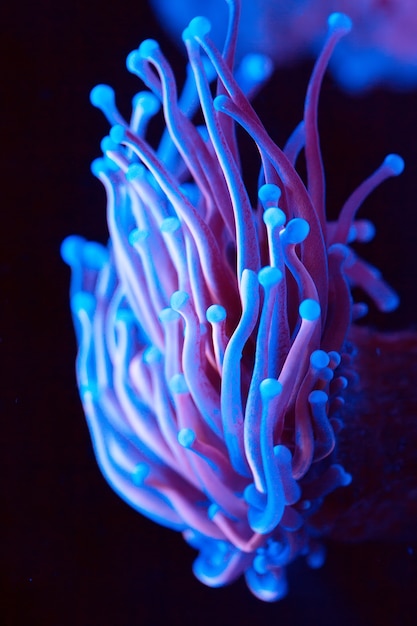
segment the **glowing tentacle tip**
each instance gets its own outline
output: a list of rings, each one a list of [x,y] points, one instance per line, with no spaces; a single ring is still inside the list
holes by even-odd
[[[343,467],[341,467],[340,478],[340,482],[341,486],[349,486],[352,482],[353,478],[351,474],[350,473],[345,471]]]
[[[274,398],[279,395],[282,391],[282,384],[278,380],[271,378],[263,379],[260,384],[259,389],[261,396],[264,401],[268,401]]]
[[[249,53],[243,57],[239,70],[247,80],[250,80],[256,83],[265,81],[271,74],[273,70],[273,64],[271,59],[267,55],[256,53]]]
[[[276,207],[270,207],[264,212],[263,216],[263,220],[266,226],[273,228],[284,226],[286,219],[285,213],[280,209]]]
[[[384,161],[384,165],[388,166],[391,170],[394,176],[398,176],[404,171],[405,165],[404,159],[400,155],[394,154],[388,154]]]
[[[311,549],[310,553],[307,555],[306,559],[308,566],[312,569],[318,569],[322,567],[325,561],[326,557],[326,552],[324,547],[320,545],[315,548],[316,549]]]
[[[180,314],[176,311],[175,311],[171,308],[168,307],[159,312],[159,320],[163,323],[168,323],[180,319]]]
[[[110,130],[110,137],[113,142],[117,144],[119,144],[123,142],[125,138],[125,129],[122,125],[118,124],[113,126]]]
[[[138,50],[132,50],[128,55],[126,59],[126,66],[127,70],[133,74],[137,74],[139,70],[141,62],[143,61],[143,59],[140,54]]]
[[[126,176],[127,180],[132,181],[136,180],[134,179],[139,179],[144,177],[146,173],[146,168],[141,164],[136,163],[129,165],[129,166],[126,172]]]
[[[286,244],[297,244],[301,243],[305,240],[309,233],[310,227],[308,223],[305,219],[301,218],[295,218],[289,221],[283,233],[283,238]]]
[[[132,477],[133,483],[137,486],[142,486],[146,478],[149,474],[149,468],[148,464],[144,463],[138,463],[134,469],[132,473]]]
[[[324,391],[320,390],[313,390],[309,395],[308,399],[311,404],[320,405],[326,404],[328,400],[328,396]]]
[[[76,235],[72,235],[65,238],[61,245],[60,250],[61,257],[65,263],[71,267],[75,265],[79,264],[80,259],[82,250],[85,243],[85,239]]]
[[[100,144],[100,147],[104,154],[108,152],[116,151],[118,148],[118,144],[113,141],[109,136],[103,138]]]
[[[85,292],[78,292],[72,297],[71,302],[71,308],[73,312],[78,315],[81,311],[87,313],[88,317],[91,318],[94,312],[96,305],[96,301],[93,295]]]
[[[210,21],[206,18],[202,16],[199,16],[192,19],[187,27],[184,32],[188,30],[186,39],[194,38],[201,39],[211,31],[211,25]]]
[[[343,13],[339,12],[334,12],[329,16],[328,21],[328,26],[331,31],[340,31],[347,34],[351,31],[353,25],[350,17]]]
[[[269,183],[261,186],[258,191],[258,197],[265,210],[269,207],[277,207],[280,198],[282,194],[281,190],[278,186],[274,184]]]
[[[106,157],[102,158],[98,158],[92,161],[90,168],[92,173],[95,177],[100,178],[102,175],[112,171],[116,171],[119,167],[110,159]]]
[[[169,385],[170,390],[173,395],[179,395],[183,394],[188,393],[188,386],[186,382],[183,374],[179,373],[170,378]]]
[[[138,92],[132,99],[132,104],[133,108],[141,107],[144,113],[152,116],[159,112],[161,104],[157,97],[153,94],[149,92]]]
[[[312,367],[318,370],[325,368],[329,365],[330,361],[330,357],[325,351],[321,350],[315,350],[311,355],[310,359],[310,363]]]
[[[321,312],[321,308],[319,303],[312,299],[306,299],[299,305],[299,313],[301,318],[308,321],[313,321],[317,320],[320,316]]]
[[[282,272],[278,268],[274,267],[266,266],[259,271],[258,276],[259,283],[264,287],[267,288],[277,284],[282,280],[283,276]]]
[[[160,49],[158,42],[153,39],[145,39],[140,45],[138,49],[138,58],[147,59],[152,58],[155,52]]]
[[[220,506],[215,503],[212,503],[209,507],[207,512],[208,514],[209,519],[211,519],[211,521],[220,510]]]
[[[400,302],[400,298],[395,292],[390,290],[389,293],[384,294],[384,298],[378,305],[381,311],[387,313],[395,311],[399,306]]]
[[[92,89],[90,93],[90,101],[93,106],[99,109],[104,113],[112,111],[113,112],[115,105],[115,93],[112,87],[108,85],[104,84],[99,84]]]
[[[229,97],[223,94],[216,96],[213,101],[213,105],[216,111],[223,112],[227,112],[229,109],[229,105],[231,101]]]
[[[163,233],[172,233],[176,231],[180,228],[181,224],[180,220],[177,217],[173,216],[172,217],[168,217],[164,219],[161,223],[160,227],[160,231]]]
[[[145,230],[135,229],[133,230],[132,230],[128,237],[128,240],[131,245],[134,246],[140,245],[142,243],[149,237],[149,231]]]
[[[170,300],[170,304],[172,308],[176,311],[180,312],[187,304],[190,298],[189,293],[180,290],[173,293]]]
[[[185,448],[191,448],[195,440],[196,436],[195,432],[192,429],[188,428],[182,428],[178,433],[178,434],[177,438],[180,445]]]
[[[105,162],[104,158],[96,158],[91,162],[90,166],[90,170],[93,175],[97,178],[99,178],[102,173],[106,170],[105,166]]]
[[[335,369],[340,365],[341,361],[341,356],[339,352],[335,351],[330,351],[328,354],[332,364],[332,367]]]
[[[226,319],[226,310],[223,306],[215,304],[217,305],[212,305],[207,309],[206,314],[206,319],[211,323],[217,323],[222,321]]]
[[[143,361],[148,365],[149,365],[160,362],[162,359],[162,355],[160,351],[154,346],[148,346],[144,352],[143,355]]]
[[[363,243],[372,241],[374,238],[376,233],[376,229],[373,223],[367,220],[361,220],[351,225],[348,236],[347,241],[348,244],[357,241],[359,241]]]

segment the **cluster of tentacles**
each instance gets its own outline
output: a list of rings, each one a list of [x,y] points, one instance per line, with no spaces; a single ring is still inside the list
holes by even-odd
[[[252,593],[265,600],[275,600],[286,594],[285,566],[302,554],[313,567],[321,564],[324,554],[308,522],[328,493],[351,482],[350,475],[332,459],[337,437],[343,425],[339,413],[350,358],[343,355],[344,341],[352,321],[365,313],[366,305],[352,303],[351,286],[360,286],[383,311],[396,307],[397,298],[374,269],[358,258],[348,245],[353,241],[367,241],[374,235],[371,223],[355,219],[357,208],[377,184],[403,170],[402,158],[392,154],[347,200],[335,223],[326,221],[324,177],[317,124],[317,110],[321,80],[336,42],[350,30],[350,19],[339,13],[329,17],[329,34],[308,86],[304,117],[282,151],[269,136],[247,98],[270,76],[269,59],[251,55],[233,72],[240,3],[231,1],[228,37],[222,53],[210,42],[208,20],[195,17],[183,34],[189,60],[187,81],[179,97],[172,70],[156,42],[149,39],[128,56],[127,66],[150,90],[134,96],[132,117],[128,123],[117,110],[111,88],[100,84],[91,92],[92,103],[103,111],[113,128],[102,143],[103,157],[93,163],[93,173],[105,184],[108,200],[107,215],[110,238],[107,247],[73,236],[65,240],[61,254],[72,269],[71,301],[79,345],[77,360],[78,385],[98,462],[107,481],[131,506],[157,522],[182,532],[187,542],[200,551],[193,570],[198,578],[210,586],[224,585],[244,573]],[[253,207],[242,176],[236,130],[239,125],[251,136],[260,156],[258,203]],[[161,109],[166,126],[156,150],[146,139],[148,123]],[[304,183],[294,167],[304,149],[308,181]],[[202,125],[193,123],[197,113]]]

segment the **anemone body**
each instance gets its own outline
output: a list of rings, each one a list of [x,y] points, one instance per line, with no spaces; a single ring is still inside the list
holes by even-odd
[[[325,37],[324,23],[328,14],[334,11],[347,12],[355,23],[355,29],[351,36],[340,44],[331,61],[330,67],[339,84],[349,91],[364,91],[377,84],[385,84],[399,88],[413,88],[417,82],[417,9],[414,0],[291,0],[242,0],[242,19],[238,53],[261,52],[269,55],[277,65],[285,65],[312,54],[316,54]],[[217,40],[221,42],[225,32],[227,9],[223,0],[215,0],[208,4],[202,0],[180,0],[174,4],[168,0],[152,0],[153,6],[163,25],[171,34],[178,35],[193,16],[200,13],[208,16],[213,23]]]
[[[374,234],[369,222],[354,219],[358,207],[377,184],[402,171],[402,158],[392,154],[347,200],[334,224],[326,221],[324,177],[317,124],[317,108],[321,81],[335,44],[350,30],[350,20],[340,13],[329,17],[329,33],[308,85],[304,118],[282,150],[271,140],[247,98],[269,77],[271,66],[265,57],[251,56],[233,73],[240,4],[230,1],[229,28],[222,52],[210,41],[208,20],[195,18],[183,33],[189,61],[187,80],[180,97],[172,71],[155,40],[148,40],[128,56],[127,66],[150,90],[135,95],[131,120],[125,121],[116,108],[112,88],[100,84],[91,92],[92,103],[103,111],[113,128],[102,144],[104,156],[93,163],[93,173],[103,182],[108,196],[107,217],[110,237],[107,247],[72,235],[63,242],[62,257],[72,268],[71,304],[79,345],[76,368],[79,388],[98,463],[109,484],[132,507],[157,522],[183,533],[184,539],[199,551],[193,573],[208,586],[222,586],[244,574],[251,591],[262,600],[277,600],[286,594],[285,568],[301,554],[313,568],[323,563],[323,550],[310,521],[329,493],[350,483],[351,477],[333,458],[342,421],[338,415],[351,364],[343,346],[352,321],[365,312],[364,304],[352,302],[351,286],[361,286],[382,310],[394,309],[398,300],[376,270],[360,260],[348,246],[353,240],[366,241]],[[257,202],[253,207],[242,175],[235,127],[246,130],[258,149],[260,166]],[[146,140],[148,122],[162,107],[165,127],[157,149]],[[308,181],[302,181],[294,165],[304,149]],[[196,113],[202,124],[194,124]]]

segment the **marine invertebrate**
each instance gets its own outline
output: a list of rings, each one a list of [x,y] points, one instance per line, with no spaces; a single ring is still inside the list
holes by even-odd
[[[407,89],[417,84],[417,9],[413,0],[291,0],[242,0],[242,21],[238,53],[261,52],[269,55],[277,65],[286,65],[297,59],[316,53],[324,38],[323,25],[328,14],[334,11],[347,12],[356,24],[351,36],[338,47],[330,63],[330,68],[340,85],[350,91],[366,90],[378,83]],[[215,0],[208,5],[201,0],[180,0],[174,4],[167,0],[152,0],[152,4],[164,27],[176,36],[193,16],[201,12],[208,16],[213,23],[217,40],[221,41],[224,34],[226,19],[226,10],[222,0]]]
[[[61,254],[72,270],[71,303],[79,345],[77,360],[78,384],[98,463],[109,484],[132,506],[155,521],[182,532],[186,540],[200,552],[193,569],[198,578],[212,587],[225,584],[244,574],[252,592],[265,601],[277,600],[286,593],[285,567],[301,554],[315,568],[324,558],[312,520],[327,494],[350,483],[351,477],[333,457],[337,434],[342,425],[338,412],[349,373],[349,356],[343,348],[352,321],[364,313],[364,304],[352,303],[351,286],[361,286],[383,311],[395,308],[398,299],[376,270],[357,257],[348,244],[367,240],[374,234],[370,223],[355,218],[359,206],[376,185],[403,170],[402,158],[392,154],[347,200],[334,224],[326,221],[324,176],[317,123],[317,110],[321,81],[333,49],[352,24],[344,14],[330,15],[328,38],[317,61],[307,90],[304,118],[282,151],[270,138],[247,98],[270,74],[270,63],[262,56],[250,56],[233,75],[240,3],[230,1],[229,30],[222,54],[211,42],[206,18],[194,18],[183,34],[189,60],[188,80],[179,98],[173,73],[158,44],[149,39],[127,57],[127,67],[150,88],[134,97],[132,118],[128,124],[116,109],[113,91],[103,84],[92,90],[91,99],[105,114],[113,128],[101,144],[105,156],[93,163],[93,173],[104,183],[108,198],[107,215],[110,237],[108,247],[73,236],[64,241]],[[258,149],[260,161],[259,182],[255,207],[242,177],[236,126],[245,129]],[[157,114],[161,103],[166,126],[156,151],[145,138],[150,119]],[[307,180],[304,184],[295,167],[300,151],[305,150]],[[204,123],[194,124],[196,113]]]

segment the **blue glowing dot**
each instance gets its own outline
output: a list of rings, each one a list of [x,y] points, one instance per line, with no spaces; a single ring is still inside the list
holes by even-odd
[[[291,244],[298,244],[304,241],[308,235],[310,230],[310,226],[306,220],[302,218],[294,218],[288,222],[286,227],[284,236],[286,243]]]
[[[159,318],[161,322],[170,322],[177,321],[181,317],[179,313],[171,308],[168,307],[159,312]]]
[[[149,236],[149,231],[148,231],[144,229],[137,229],[137,228],[132,230],[128,237],[128,241],[132,246],[139,245],[145,241]]]
[[[347,244],[357,241],[366,242],[370,242],[374,238],[376,233],[376,229],[373,223],[367,220],[361,220],[360,224],[352,224],[349,230],[349,233],[347,239]]]
[[[340,388],[342,389],[346,389],[348,386],[348,380],[347,378],[343,376],[339,376],[338,379],[338,383],[340,384]]]
[[[352,28],[352,20],[346,14],[339,12],[335,12],[330,15],[328,19],[328,27],[334,31],[338,30],[346,33],[350,32]]]
[[[316,350],[311,354],[310,361],[311,366],[317,369],[322,369],[328,366],[330,361],[330,357],[325,351],[321,350]]]
[[[273,69],[273,64],[270,58],[264,54],[256,53],[249,53],[243,57],[240,67],[240,70],[249,78],[253,81],[262,82],[270,75]]]
[[[90,166],[91,171],[94,176],[98,178],[106,171],[106,164],[105,159],[101,158],[98,158],[93,160]]]
[[[308,398],[310,403],[313,404],[326,404],[328,400],[328,396],[324,391],[320,390],[315,390],[310,393]]]
[[[228,103],[230,102],[230,98],[223,94],[216,96],[213,101],[213,104],[216,111],[227,111],[228,107]]]
[[[258,197],[260,201],[264,207],[270,204],[274,206],[277,206],[280,198],[282,194],[281,189],[277,185],[269,183],[270,184],[265,184],[260,187],[258,191]]]
[[[400,303],[399,296],[395,292],[391,291],[389,293],[385,294],[383,299],[378,305],[382,312],[391,312],[397,309]]]
[[[212,305],[207,309],[206,314],[207,321],[214,324],[222,321],[226,319],[226,309],[220,305],[216,304]]]
[[[274,207],[270,207],[264,212],[263,216],[263,220],[266,226],[268,226],[271,228],[281,227],[285,225],[286,219],[285,213],[281,209]]]
[[[261,396],[264,400],[268,400],[272,399],[277,396],[282,392],[282,384],[278,380],[271,378],[267,378],[262,380],[259,387],[260,392]]]
[[[60,251],[61,257],[66,264],[72,267],[79,264],[81,255],[85,244],[85,239],[79,236],[73,235],[65,238],[61,245]]]
[[[335,351],[330,351],[328,354],[333,364],[334,368],[336,368],[340,365],[341,361],[341,356],[339,352]]]
[[[299,309],[299,313],[302,319],[309,321],[313,321],[317,320],[320,316],[321,312],[320,304],[316,301],[312,299],[307,299],[300,303]]]
[[[396,154],[388,154],[384,161],[384,165],[387,165],[392,171],[394,176],[400,175],[404,171],[405,165],[404,159],[400,156]]]
[[[259,282],[264,288],[271,287],[277,284],[282,280],[283,276],[282,272],[277,268],[268,266],[261,269],[258,274],[258,278]]]
[[[119,309],[116,313],[115,318],[116,322],[120,322],[130,327],[135,324],[135,317],[133,313],[130,309]]]
[[[96,305],[96,301],[93,295],[85,292],[77,292],[71,300],[71,308],[74,313],[77,314],[81,312],[85,312],[90,318],[94,312]]]
[[[192,429],[188,428],[182,428],[178,433],[178,441],[182,447],[187,448],[191,448],[194,442],[196,437],[195,433]]]
[[[91,403],[98,400],[99,394],[97,385],[93,383],[86,384],[88,385],[80,384],[80,396],[84,404],[85,403]]]
[[[168,217],[163,220],[160,226],[160,231],[163,232],[168,233],[172,233],[176,231],[180,228],[181,224],[180,220],[176,217]]]
[[[145,480],[149,474],[149,468],[148,464],[144,463],[141,463],[137,464],[132,473],[132,477],[133,483],[137,486],[142,486]]]
[[[147,59],[152,57],[156,51],[160,49],[158,42],[153,39],[145,39],[140,45],[138,49],[138,53],[140,58]]]
[[[218,512],[220,511],[220,506],[215,503],[213,503],[209,506],[208,511],[208,517],[211,519],[213,519]]]
[[[100,147],[103,152],[103,153],[115,151],[118,149],[118,144],[113,141],[110,136],[107,136],[102,139],[100,143]]]
[[[118,166],[111,159],[106,156],[95,159],[92,163],[90,168],[93,175],[99,178],[103,175],[107,175],[109,172],[113,172],[118,170]]]
[[[189,301],[190,297],[188,293],[184,291],[178,291],[174,292],[171,297],[170,303],[172,308],[175,310],[179,311],[183,309]]]
[[[125,137],[125,129],[122,125],[118,124],[114,126],[113,126],[110,131],[110,136],[111,140],[117,144],[118,144],[122,143]]]
[[[132,50],[128,55],[126,59],[126,66],[128,71],[132,73],[136,73],[140,64],[142,60],[142,58],[138,51],[139,50]]]
[[[149,92],[138,92],[132,99],[132,106],[136,109],[139,105],[143,111],[152,116],[159,112],[161,104],[158,98],[153,94]]]
[[[179,373],[174,375],[169,382],[169,387],[172,394],[176,395],[188,393],[189,390],[184,375]]]
[[[255,570],[258,574],[263,575],[267,573],[268,569],[268,562],[266,556],[263,554],[258,554],[255,558],[253,562],[253,566]]]
[[[150,346],[145,349],[145,350],[143,354],[143,361],[147,364],[149,365],[160,362],[162,359],[162,355],[160,351],[154,346]]]
[[[317,569],[321,568],[325,561],[326,553],[324,548],[321,544],[320,546],[310,550],[309,554],[307,556],[306,560],[308,564],[311,569]]]
[[[90,93],[90,100],[91,104],[101,110],[105,110],[110,107],[114,107],[115,101],[115,93],[112,87],[108,85],[104,84],[99,84],[92,89]]]
[[[201,39],[210,32],[211,28],[211,23],[206,17],[199,16],[192,19],[187,27],[189,32],[188,34],[188,38],[199,38]]]
[[[127,180],[132,181],[136,179],[142,179],[146,174],[146,168],[141,164],[136,163],[129,165],[129,166],[127,170],[126,175]]]
[[[352,482],[352,476],[350,473],[346,472],[342,466],[338,465],[337,466],[339,470],[339,478],[341,486],[347,486],[351,484]]]

